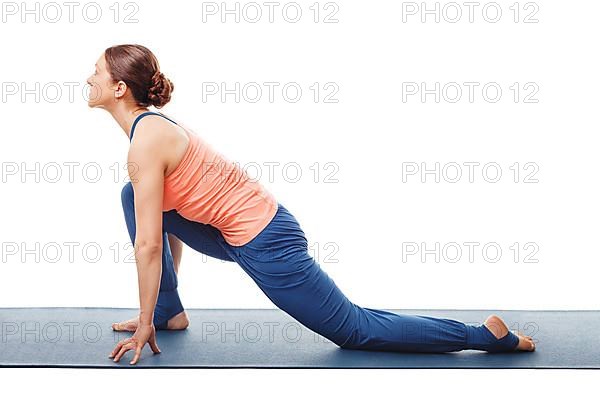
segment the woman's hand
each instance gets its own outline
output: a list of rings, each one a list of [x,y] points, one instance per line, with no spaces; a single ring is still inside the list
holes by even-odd
[[[162,351],[158,347],[156,341],[156,333],[154,324],[146,325],[139,324],[137,329],[132,337],[121,340],[109,356],[109,358],[115,357],[113,361],[118,362],[125,353],[130,350],[135,350],[135,354],[133,359],[130,363],[130,365],[136,364],[140,357],[142,350],[146,343],[149,343],[151,349],[156,355]]]

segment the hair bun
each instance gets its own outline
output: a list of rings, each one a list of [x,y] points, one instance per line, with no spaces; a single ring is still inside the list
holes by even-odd
[[[148,90],[148,102],[153,105],[157,108],[161,108],[169,102],[171,98],[171,94],[174,89],[174,85],[162,72],[156,71],[152,77],[149,89]]]

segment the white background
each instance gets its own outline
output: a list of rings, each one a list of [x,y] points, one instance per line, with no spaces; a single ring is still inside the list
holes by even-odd
[[[593,2],[537,2],[536,23],[522,22],[536,8],[520,3],[519,23],[514,22],[513,2],[497,1],[503,13],[498,23],[485,22],[479,5],[470,24],[466,5],[460,22],[436,21],[431,14],[423,24],[419,14],[403,19],[402,1],[337,1],[336,23],[322,22],[336,8],[320,3],[319,23],[314,22],[313,2],[298,1],[303,13],[299,23],[285,22],[279,5],[270,24],[266,5],[259,23],[207,15],[203,23],[202,3],[140,1],[135,8],[116,3],[120,11],[116,24],[113,2],[97,2],[103,14],[97,24],[84,20],[81,2],[70,23],[66,6],[60,21],[51,23],[56,8],[30,15],[21,22],[22,4],[16,3],[17,15],[2,14],[0,74],[2,85],[0,156],[3,174],[0,241],[3,245],[0,302],[1,307],[58,306],[138,307],[137,279],[120,201],[120,190],[127,180],[124,167],[129,142],[127,136],[107,112],[87,108],[84,83],[105,47],[132,42],[148,46],[159,59],[161,69],[175,84],[172,102],[160,110],[190,127],[221,152],[244,166],[259,165],[259,181],[298,218],[316,259],[349,298],[359,305],[378,308],[597,309],[596,283],[598,220],[596,110],[598,105],[597,4]],[[179,290],[185,308],[270,308],[275,307],[238,265],[207,258],[184,247]],[[402,374],[417,395],[430,380],[452,383],[455,391],[479,393],[498,379],[520,383],[520,394],[543,375],[540,371],[495,371],[463,373],[455,371],[303,372],[305,378],[329,376],[337,394],[355,376],[373,377],[371,385],[397,382],[389,389],[401,393],[396,376]],[[466,246],[458,263],[429,255],[423,263],[419,253],[402,260],[404,242],[427,245],[478,242],[473,263],[469,261]],[[271,372],[189,371],[190,376],[202,375],[207,386],[228,383],[235,373],[242,395],[268,384]],[[259,102],[212,96],[203,102],[203,83],[258,84],[265,90]],[[455,103],[429,95],[424,102],[416,95],[403,102],[403,82],[425,83],[428,89],[454,82],[463,88],[463,97]],[[462,165],[463,178],[454,184],[443,178],[412,176],[402,181],[405,163]],[[297,83],[304,90],[298,103],[284,100],[280,88],[287,83]],[[498,102],[485,101],[480,87],[488,83],[498,84],[504,92]],[[484,180],[481,166],[490,163],[500,165],[502,176],[496,184]],[[502,248],[502,255],[496,263],[483,258],[482,246],[490,243]],[[277,372],[279,385],[298,385],[299,372]],[[81,371],[81,381],[116,377],[118,373]],[[337,85],[336,103],[325,102],[328,81]],[[34,379],[55,379],[77,373],[53,370]],[[278,82],[274,103],[269,102],[264,82]],[[41,96],[6,93],[15,84],[36,92]],[[537,86],[536,102],[526,102],[527,82]],[[84,173],[82,166],[97,162],[102,176],[94,183],[94,169]],[[470,103],[464,82],[477,82],[474,101]],[[295,183],[293,169],[283,172],[284,165],[298,165],[303,176]],[[478,163],[473,182],[469,182],[467,162]],[[97,261],[95,251],[83,252],[86,243],[103,251]],[[310,87],[317,82],[321,91],[316,104]],[[274,388],[273,395],[302,395],[303,391],[283,392]],[[72,182],[66,163],[78,163]],[[44,85],[62,88],[57,101],[55,90],[42,91]],[[72,260],[65,242],[76,242]],[[510,86],[521,87],[516,103]],[[56,164],[63,176],[53,183]],[[271,177],[267,163],[279,163]],[[69,99],[68,85],[75,85],[75,96]],[[513,168],[516,162],[521,170],[516,182]],[[134,23],[122,22],[133,12]],[[184,382],[183,374],[168,382]],[[525,262],[528,253],[539,262]],[[329,384],[319,381],[321,394]],[[514,244],[521,249],[515,261]]]

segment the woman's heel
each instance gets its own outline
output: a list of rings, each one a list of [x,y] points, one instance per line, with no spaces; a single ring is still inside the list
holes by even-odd
[[[489,338],[489,347],[486,351],[493,353],[506,352],[510,352],[514,351],[517,347],[519,343],[519,337],[510,330],[509,329],[506,335],[499,339],[495,336],[491,330],[483,323],[481,326],[486,334]]]
[[[511,352],[515,350],[519,343],[519,337],[509,330],[507,334],[501,338],[497,338],[488,327],[484,324],[477,326],[464,324],[467,328],[466,349],[482,350],[491,353]]]

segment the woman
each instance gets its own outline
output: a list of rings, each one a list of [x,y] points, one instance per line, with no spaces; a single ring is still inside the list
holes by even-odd
[[[97,61],[95,72],[87,81],[90,86],[89,107],[106,109],[129,137],[130,145],[128,155],[130,182],[122,189],[122,201],[126,223],[135,253],[138,275],[140,310],[138,317],[112,326],[114,330],[136,331],[132,337],[120,341],[110,355],[117,362],[128,350],[136,350],[131,365],[138,361],[143,347],[148,343],[154,353],[160,352],[155,337],[155,329],[185,329],[190,324],[177,292],[177,272],[181,258],[182,242],[203,254],[238,263],[274,304],[308,328],[345,349],[424,352],[449,352],[471,348],[491,352],[532,351],[536,348],[531,337],[511,332],[501,318],[492,314],[479,326],[468,325],[456,320],[415,315],[406,315],[357,306],[348,299],[309,254],[304,233],[295,217],[259,183],[251,181],[239,167],[217,152],[193,131],[163,114],[149,111],[150,106],[161,108],[170,101],[174,85],[160,70],[157,60],[151,51],[140,45],[120,45],[108,48]]]

